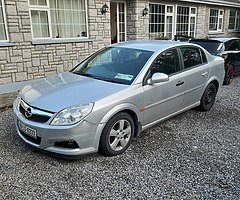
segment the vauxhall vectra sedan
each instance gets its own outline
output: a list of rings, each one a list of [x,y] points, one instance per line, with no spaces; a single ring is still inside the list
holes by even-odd
[[[24,142],[38,150],[56,155],[60,155],[67,158],[77,157],[84,154],[99,152],[109,156],[121,154],[128,148],[134,136],[138,136],[142,131],[162,121],[197,106],[201,111],[208,111],[213,106],[218,89],[222,85],[224,77],[224,62],[222,58],[212,56],[200,46],[194,44],[169,41],[162,42],[158,41],[132,41],[109,46],[102,49],[85,59],[69,72],[66,72],[43,79],[26,86],[19,94],[13,105],[16,128],[18,134]]]

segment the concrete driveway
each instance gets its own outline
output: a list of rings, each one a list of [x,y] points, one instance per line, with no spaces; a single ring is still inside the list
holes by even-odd
[[[67,161],[47,156],[43,154],[31,151],[19,138],[16,134],[10,109],[0,113],[0,199],[126,199],[240,199],[240,77],[236,77],[232,85],[223,87],[218,95],[216,102],[211,111],[202,113],[195,110],[191,110],[158,125],[144,132],[134,140],[128,151],[122,155],[114,157],[105,157],[99,154],[91,155],[75,161]]]

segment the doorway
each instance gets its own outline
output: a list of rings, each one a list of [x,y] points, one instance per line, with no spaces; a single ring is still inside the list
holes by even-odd
[[[110,8],[111,26],[111,41],[112,45],[114,43],[122,42],[126,41],[127,37],[126,28],[126,2],[111,2],[110,4]]]

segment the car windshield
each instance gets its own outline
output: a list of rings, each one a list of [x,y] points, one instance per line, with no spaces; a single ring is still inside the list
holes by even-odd
[[[214,55],[218,55],[218,52],[219,54],[221,48],[220,48],[222,44],[221,42],[213,40],[190,40],[190,44],[191,43],[197,44],[201,46],[205,49],[211,54]]]
[[[129,48],[115,47],[109,47],[99,51],[86,59],[75,67],[72,71],[73,73],[92,78],[112,82],[123,84],[127,84],[130,85],[139,73],[148,60],[153,54],[155,52],[149,51]]]

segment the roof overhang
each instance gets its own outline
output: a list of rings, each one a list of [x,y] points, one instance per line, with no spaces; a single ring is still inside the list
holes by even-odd
[[[232,7],[236,7],[240,8],[240,0],[231,1],[215,0],[180,0],[178,1],[186,2],[197,3],[201,4],[216,5],[221,6]]]

